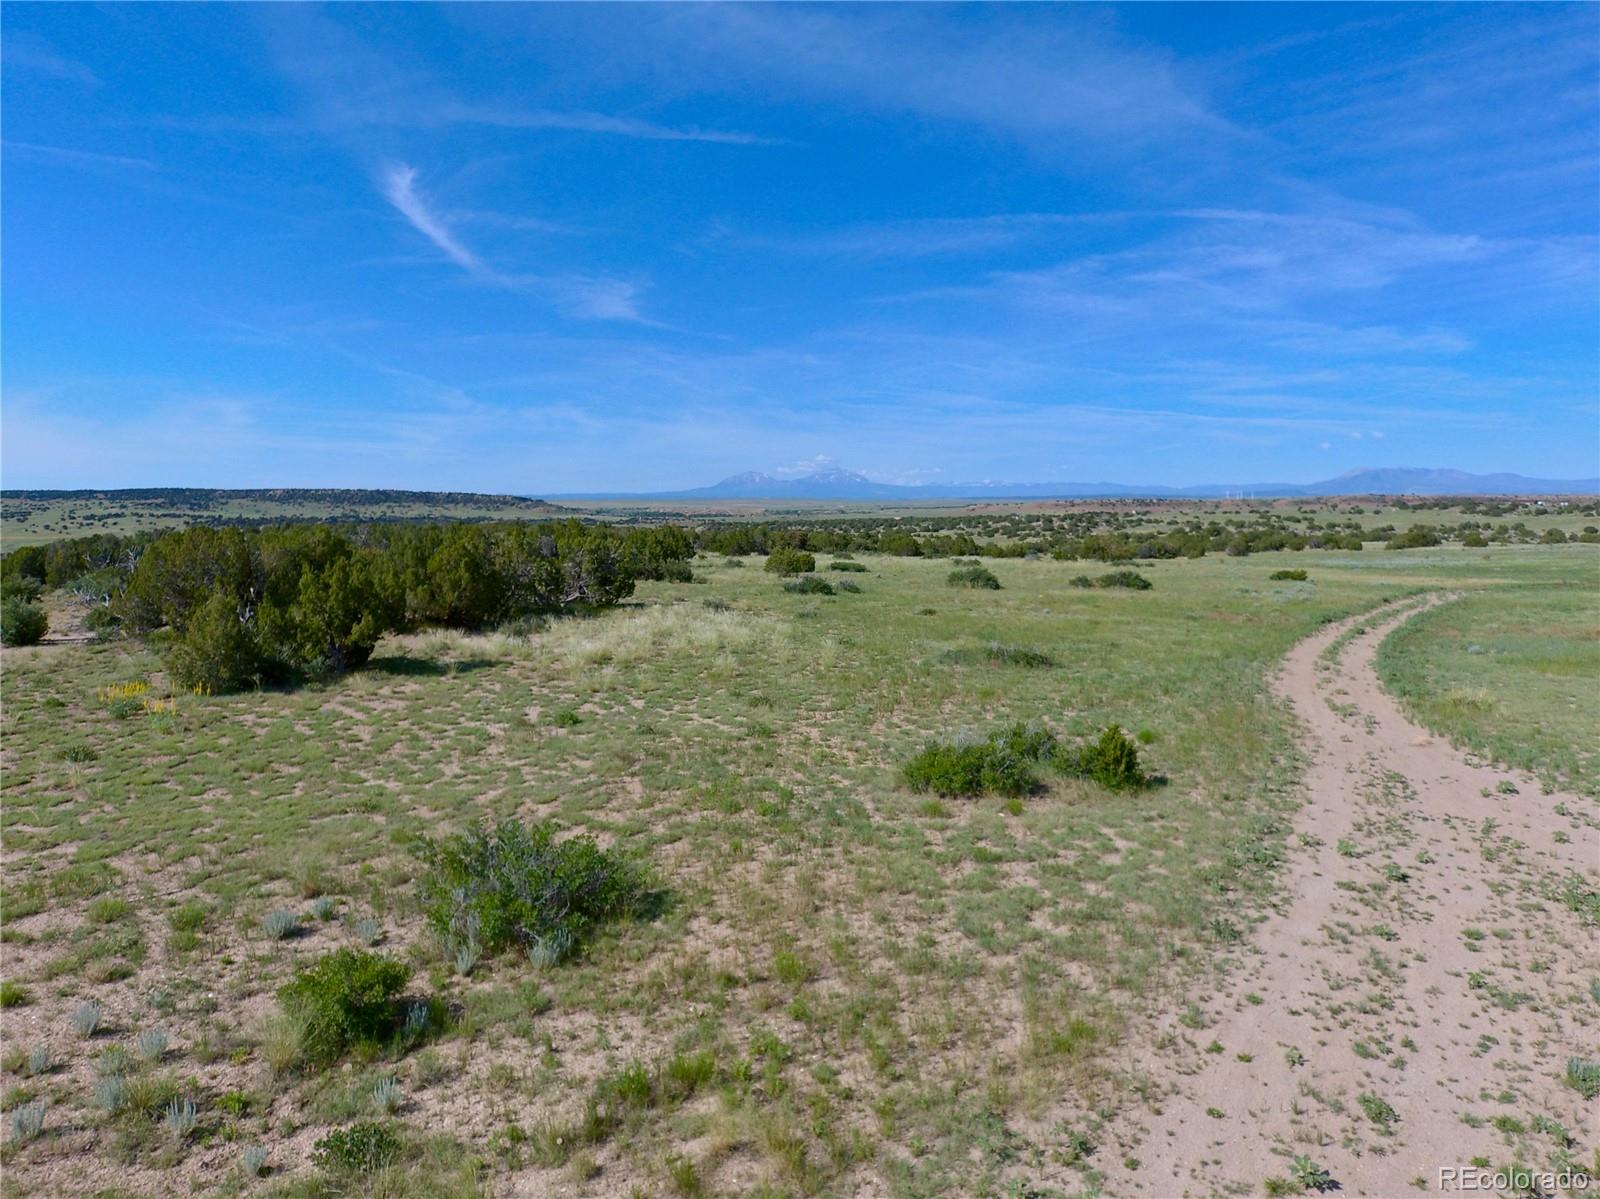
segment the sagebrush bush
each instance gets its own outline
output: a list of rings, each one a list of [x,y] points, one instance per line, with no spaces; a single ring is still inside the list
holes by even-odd
[[[347,948],[330,953],[302,970],[277,993],[286,1012],[301,1025],[301,1051],[307,1059],[322,1066],[337,1060],[352,1049],[377,1047],[399,1030],[405,1014],[399,996],[410,975],[409,967],[381,954]]]
[[[828,569],[842,572],[865,573],[868,568],[863,564],[850,560],[837,560],[830,563]]]
[[[990,570],[980,565],[961,566],[950,572],[946,581],[948,586],[996,590],[1002,588],[999,580]]]
[[[1305,581],[1308,577],[1305,569],[1282,569],[1272,572],[1269,576],[1269,580],[1276,581]]]
[[[88,1000],[79,1005],[74,1011],[71,1017],[71,1024],[80,1036],[87,1039],[94,1036],[102,1025],[104,1014],[102,1005],[96,1000]]]
[[[775,547],[769,555],[764,566],[766,571],[783,575],[794,575],[810,573],[816,569],[815,555],[790,547]]]
[[[1047,730],[1019,723],[982,740],[960,739],[950,742],[931,741],[904,767],[904,779],[913,790],[950,797],[992,794],[1010,797],[1025,795],[1037,789],[1039,783],[1033,769],[1035,763],[1050,753],[1055,739]]]
[[[20,1105],[12,1110],[10,1120],[13,1141],[17,1143],[25,1143],[32,1140],[39,1135],[43,1128],[48,1108],[47,1100],[37,1099]]]
[[[459,835],[421,843],[416,850],[428,868],[419,888],[427,920],[448,946],[476,945],[491,954],[515,945],[544,963],[561,960],[600,925],[636,913],[647,892],[640,868],[621,854],[605,851],[591,837],[579,836],[557,842],[555,824],[545,820],[528,827],[510,819],[497,825],[483,824]]]
[[[299,930],[301,920],[297,914],[286,909],[277,909],[268,913],[263,920],[263,929],[271,939],[278,940],[287,939]]]
[[[1063,773],[1088,778],[1112,790],[1135,790],[1148,785],[1149,780],[1139,761],[1136,743],[1115,723],[1107,726],[1098,739],[1077,747],[1057,746],[1052,760],[1057,769]]]
[[[787,581],[782,585],[785,592],[801,594],[812,594],[831,595],[835,594],[834,586],[819,576],[812,574],[807,574],[798,578]]]
[[[1600,1061],[1590,1061],[1574,1056],[1568,1060],[1565,1077],[1567,1084],[1577,1091],[1586,1099],[1593,1099],[1600,1096]]]
[[[48,632],[48,618],[42,607],[19,596],[8,596],[0,604],[0,643],[9,646],[26,646],[38,644]]]

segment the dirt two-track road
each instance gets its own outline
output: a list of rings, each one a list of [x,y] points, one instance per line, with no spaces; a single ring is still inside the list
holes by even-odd
[[[1560,1151],[1559,1123],[1570,1134],[1569,1159],[1593,1171],[1600,1107],[1563,1082],[1569,1057],[1600,1058],[1597,932],[1573,906],[1596,882],[1600,843],[1593,800],[1543,792],[1533,780],[1471,762],[1469,755],[1409,722],[1378,683],[1373,660],[1383,638],[1419,611],[1449,598],[1431,595],[1331,626],[1292,649],[1273,685],[1301,721],[1308,768],[1284,903],[1248,936],[1245,960],[1195,1018],[1172,1030],[1204,1050],[1144,1061],[1141,1069],[1174,1087],[1134,1118],[1127,1161],[1102,1163],[1106,1195],[1182,1196],[1261,1195],[1269,1178],[1291,1180],[1298,1154],[1324,1167],[1343,1195],[1388,1196],[1449,1193],[1456,1188],[1440,1167],[1549,1165]]]

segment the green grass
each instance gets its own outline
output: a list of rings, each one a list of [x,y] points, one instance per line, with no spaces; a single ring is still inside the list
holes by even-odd
[[[1387,640],[1377,659],[1384,682],[1419,723],[1509,766],[1534,772],[1554,785],[1600,796],[1600,757],[1593,748],[1596,684],[1600,677],[1600,576],[1593,558],[1575,561],[1570,574],[1532,586],[1510,586],[1470,595],[1422,615]]]
[[[1293,729],[1264,680],[1286,649],[1325,621],[1425,587],[1543,583],[1594,567],[1589,548],[1270,555],[1139,564],[1154,591],[1072,589],[1073,562],[989,560],[1001,591],[948,588],[948,561],[869,557],[871,589],[835,600],[785,593],[764,572],[697,561],[701,585],[642,584],[634,603],[596,618],[567,620],[529,638],[443,634],[385,641],[368,668],[328,686],[210,698],[181,696],[171,716],[115,718],[96,688],[158,676],[159,660],[136,642],[5,651],[5,907],[10,931],[37,939],[36,966],[9,979],[60,1014],[89,994],[172,1033],[168,1064],[200,1109],[199,1135],[180,1145],[150,1137],[125,1149],[142,1170],[181,1160],[209,1136],[272,1146],[302,1126],[321,1139],[370,1089],[296,1070],[293,1037],[263,1019],[294,969],[371,936],[414,970],[410,991],[445,999],[454,1023],[426,1047],[382,1063],[429,1113],[486,1103],[500,1132],[467,1145],[491,1170],[548,1171],[538,1186],[599,1194],[685,1190],[850,1194],[869,1176],[894,1195],[998,1191],[1035,1115],[1063,1102],[1115,1107],[1133,1093],[1116,1048],[1134,1011],[1170,1007],[1210,970],[1220,927],[1271,897],[1295,792]],[[568,963],[539,969],[511,953],[457,972],[418,909],[414,840],[509,816],[547,819],[649,860],[667,894],[653,918],[608,927]],[[901,784],[899,768],[928,741],[1035,720],[1068,740],[1095,736],[1110,722],[1154,734],[1139,754],[1165,786],[1120,794],[1044,770],[1035,794],[932,802]],[[272,941],[260,921],[277,907],[304,914],[317,894],[338,899],[337,914]],[[52,1126],[93,1119],[88,1095],[62,1089],[52,1100]],[[1268,577],[1288,561],[1314,566],[1315,588],[1283,588]],[[7,1164],[24,1189],[41,1149],[27,1146]],[[224,1112],[223,1093],[260,1092],[261,1103]],[[994,646],[1024,647],[1050,664],[991,655]],[[63,742],[91,747],[93,759],[62,762]]]

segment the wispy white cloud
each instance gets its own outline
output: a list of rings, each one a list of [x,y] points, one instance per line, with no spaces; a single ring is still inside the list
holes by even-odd
[[[1337,356],[1396,353],[1458,353],[1475,342],[1452,328],[1451,316],[1472,305],[1516,298],[1523,303],[1591,295],[1600,274],[1600,239],[1589,237],[1501,238],[1433,231],[1412,220],[1392,224],[1323,214],[1222,209],[1179,210],[1139,239],[1124,236],[1120,248],[1022,269],[990,269],[981,280],[941,285],[887,297],[898,302],[955,305],[988,312],[999,307],[1043,321],[1073,320],[1067,335],[1080,340],[1123,337],[1170,338],[1208,328],[1234,341],[1244,335],[1286,349]]]
[[[949,22],[935,8],[912,6],[703,5],[634,10],[624,28],[612,23],[564,32],[604,39],[605,52],[615,61],[633,60],[639,70],[701,88],[798,95],[900,115],[968,124],[1045,147],[1064,138],[1091,138],[1103,146],[1202,136],[1233,138],[1238,130],[1210,104],[1200,84],[1169,53],[1119,36],[1099,16],[1060,9],[1049,22],[1020,10],[991,9],[982,19]],[[535,11],[526,15],[530,45],[548,37]]]
[[[418,193],[416,187],[418,173],[414,167],[401,163],[393,163],[384,167],[380,179],[381,192],[391,205],[419,232],[453,262],[475,275],[490,279],[497,278],[474,253],[465,247]]]
[[[690,125],[678,126],[629,117],[578,110],[561,111],[448,102],[428,110],[408,112],[397,109],[372,110],[366,116],[367,123],[413,125],[427,127],[446,125],[479,125],[509,129],[570,131],[658,141],[698,142],[727,145],[772,146],[785,144],[784,140],[740,131],[711,129]]]
[[[953,256],[980,254],[1047,239],[1073,229],[1102,227],[1125,221],[1135,214],[1120,212],[1084,213],[1017,213],[875,222],[838,229],[783,233],[740,232],[718,225],[708,238],[712,244],[793,254],[868,259],[879,258]]]
[[[47,42],[33,33],[8,33],[0,44],[0,60],[8,69],[24,71],[89,87],[100,87],[101,79],[87,66],[60,54]]]
[[[567,308],[572,314],[583,318],[640,322],[644,320],[639,308],[640,286],[632,281],[608,278],[571,277],[554,281],[554,290],[565,299]]]
[[[158,169],[155,162],[142,158],[109,154],[6,139],[3,144],[4,149],[9,152],[71,168],[84,169],[129,169],[143,171],[154,171]]]
[[[372,45],[347,24],[326,13],[297,10],[262,14],[281,71],[304,98],[304,119],[287,123],[274,113],[242,119],[226,116],[216,119],[239,130],[269,135],[303,132],[307,123],[322,133],[389,129],[434,130],[472,126],[510,130],[571,132],[654,141],[707,143],[734,146],[777,145],[782,140],[740,130],[718,129],[577,108],[561,108],[529,104],[526,98],[468,98],[414,61],[401,61]],[[177,118],[190,128],[204,128],[212,118]]]
[[[543,296],[568,315],[578,319],[653,324],[640,310],[640,299],[644,286],[639,280],[580,274],[506,273],[490,264],[461,241],[445,219],[418,190],[418,170],[405,163],[390,163],[381,170],[378,184],[385,199],[420,233],[449,260],[482,284],[508,291]]]

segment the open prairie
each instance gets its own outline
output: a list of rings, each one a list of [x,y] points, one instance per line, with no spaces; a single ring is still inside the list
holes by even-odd
[[[0,4],[0,1199],[1240,1199],[1250,1195],[1600,1197],[1600,4],[558,2]]]
[[[1217,1195],[1322,1190],[1389,1196],[1434,1187],[1437,1166],[1595,1167],[1600,1063],[1600,809],[1593,733],[1600,650],[1594,545],[1504,545],[1175,557],[1132,563],[1149,588],[1073,585],[1084,565],[1044,558],[982,558],[998,587],[950,585],[961,564],[937,557],[817,553],[812,577],[859,589],[788,586],[756,556],[696,555],[690,582],[646,581],[608,610],[477,633],[451,629],[385,635],[362,668],[324,680],[213,695],[175,684],[157,636],[4,649],[4,1193],[14,1195]],[[448,938],[429,917],[427,844],[488,819],[552,823],[633,864],[644,898],[563,955]],[[407,1032],[315,1056],[284,987],[342,948],[404,964]],[[922,787],[904,769],[931,743],[968,748],[1019,722],[1056,740],[1014,786]],[[1141,785],[1113,788],[1060,764],[1115,723],[1137,753]],[[365,1147],[329,1139],[348,1127],[379,1129]]]

